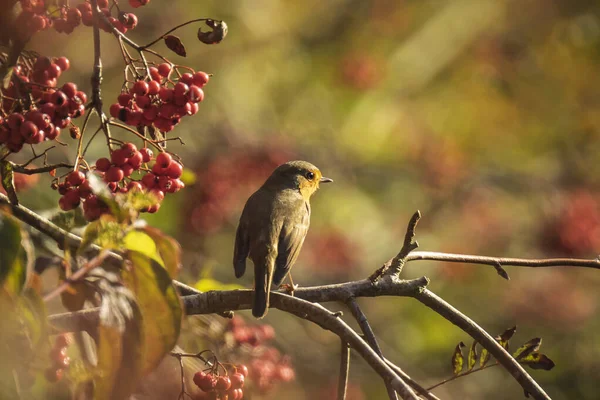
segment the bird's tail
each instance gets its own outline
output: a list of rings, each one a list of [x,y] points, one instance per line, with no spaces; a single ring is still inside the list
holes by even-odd
[[[255,286],[254,291],[252,312],[253,316],[260,319],[264,317],[268,312],[269,298],[271,288],[273,267],[266,266],[257,266],[255,269]]]

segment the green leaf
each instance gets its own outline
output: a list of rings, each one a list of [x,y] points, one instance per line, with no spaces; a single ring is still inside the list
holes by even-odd
[[[143,332],[143,374],[147,373],[154,369],[163,358],[175,345],[180,333],[183,312],[182,305],[168,273],[159,263],[142,253],[134,251],[127,251],[126,258],[131,262],[132,266],[123,272],[123,279],[127,287],[135,294],[142,318]]]
[[[494,339],[501,345],[501,346],[507,350],[508,350],[509,346],[509,341],[512,337],[516,331],[516,326],[513,327],[506,330],[501,334]]]
[[[537,352],[533,352],[527,356],[520,359],[519,361],[520,363],[528,366],[533,369],[551,370],[555,365],[553,361],[544,354]]]
[[[88,248],[87,247],[94,243],[103,248],[104,249],[121,249],[123,246],[123,241],[125,233],[124,226],[116,221],[112,215],[104,214],[97,220],[92,222],[86,227],[82,236],[82,242],[78,250],[79,254]]]
[[[186,168],[184,168],[181,176],[179,179],[187,186],[189,186],[195,183],[197,179],[197,177],[193,170]]]
[[[4,188],[11,203],[15,205],[19,204],[14,184],[14,174],[13,165],[10,161],[2,160],[0,163],[0,174],[3,188]]]
[[[475,341],[474,340],[470,348],[468,356],[468,363],[467,370],[470,371],[473,369],[476,363],[477,359],[477,352],[476,348],[477,342]]]
[[[143,338],[140,312],[135,303],[131,303],[133,313],[132,317],[126,321],[123,330],[114,326],[100,325],[98,331],[98,360],[97,373],[95,379],[95,398],[99,400],[120,400],[128,398],[135,389],[141,377]]]
[[[206,292],[216,290],[231,290],[244,289],[243,285],[235,284],[228,284],[209,278],[202,278],[195,283],[193,287],[202,292]]]
[[[163,233],[159,230],[153,227],[147,226],[142,230],[154,240],[159,254],[164,266],[170,274],[171,278],[175,278],[178,274],[181,267],[181,254],[182,252],[180,244],[173,238]]]
[[[481,351],[479,364],[480,368],[482,368],[487,364],[490,359],[491,356],[487,349],[483,348],[482,347],[482,351]]]
[[[461,341],[456,347],[451,360],[454,375],[458,375],[462,372],[464,365],[464,358],[462,353],[462,349],[466,345]]]
[[[533,352],[538,351],[540,347],[542,342],[542,338],[533,338],[518,348],[512,356],[518,361],[523,358],[527,357],[529,355]]]
[[[0,290],[9,295],[15,295],[20,293],[24,287],[31,269],[29,264],[32,260],[28,253],[29,248],[28,241],[21,229],[19,222],[13,217],[1,211],[0,213]]]

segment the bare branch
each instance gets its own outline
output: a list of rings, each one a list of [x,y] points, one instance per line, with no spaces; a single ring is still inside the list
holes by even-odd
[[[587,268],[600,269],[600,258],[592,259],[588,260],[584,259],[562,258],[542,259],[532,259],[512,258],[481,256],[422,251],[412,252],[406,259],[407,262],[411,261],[424,260],[438,261],[477,264],[490,265],[495,267],[499,266],[514,266],[538,268],[543,267],[582,267]]]
[[[350,350],[348,345],[345,341],[341,340],[340,366],[340,371],[339,376],[337,398],[339,400],[345,400],[346,398],[348,379],[349,374],[350,358]]]
[[[29,175],[37,174],[42,173],[49,172],[55,169],[62,168],[73,168],[73,165],[66,163],[59,163],[55,164],[49,165],[43,167],[35,168],[27,168],[23,165],[13,165],[14,172]]]
[[[376,338],[372,329],[368,321],[366,315],[362,311],[359,306],[357,301],[355,297],[350,297],[346,303],[350,309],[354,317],[358,323],[368,343],[378,355],[379,357],[383,359],[383,355],[381,350],[377,342]],[[391,386],[386,382],[386,388],[388,392],[388,397],[393,400],[397,399],[397,395]],[[400,380],[404,383],[401,377]]]
[[[523,388],[527,392],[537,399],[549,400],[550,398],[538,384],[512,356],[491,336],[483,329],[468,317],[429,290],[425,289],[413,297],[433,310],[461,329],[468,334],[492,354],[496,359],[517,381]]]
[[[426,389],[421,386],[415,381],[411,379],[409,375],[407,375],[404,371],[394,364],[385,358],[384,357],[384,361],[406,382],[420,395],[424,398],[428,400],[441,400],[437,397],[428,391],[432,388]]]

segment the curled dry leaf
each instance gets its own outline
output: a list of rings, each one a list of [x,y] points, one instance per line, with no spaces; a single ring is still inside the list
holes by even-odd
[[[203,32],[201,27],[198,30],[197,37],[202,43],[209,44],[217,44],[221,42],[226,36],[228,32],[228,28],[227,24],[223,21],[218,21],[210,19],[206,19],[205,23],[211,30],[207,32]]]
[[[168,35],[164,37],[165,45],[172,51],[178,55],[184,57],[187,55],[185,47],[179,37],[172,35]]]

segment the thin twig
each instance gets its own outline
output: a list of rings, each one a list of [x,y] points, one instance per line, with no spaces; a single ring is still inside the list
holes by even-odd
[[[350,350],[347,342],[341,340],[340,364],[340,368],[338,384],[337,399],[340,400],[344,400],[346,399],[348,380],[349,375],[350,359]]]
[[[51,171],[60,168],[73,168],[73,165],[66,163],[58,163],[56,164],[50,165],[42,167],[36,168],[26,168],[22,165],[13,165],[14,172],[29,175],[37,174]]]
[[[374,333],[371,327],[365,314],[361,310],[355,297],[349,297],[346,303],[350,309],[353,315],[360,327],[366,339],[369,344],[378,355],[379,357],[383,359],[383,355],[381,350],[378,344]],[[397,400],[397,396],[395,392],[388,382],[386,382],[386,388],[388,393],[388,397],[393,400]]]
[[[79,269],[73,274],[65,279],[62,284],[46,295],[44,296],[43,301],[47,302],[66,290],[74,283],[78,282],[81,279],[90,271],[95,268],[101,265],[104,260],[108,257],[109,253],[107,250],[102,250],[98,255],[87,262],[83,267]]]
[[[197,19],[191,20],[176,26],[157,38],[153,41],[145,45],[141,46],[139,46],[139,50],[143,50],[155,44],[161,40],[166,36],[180,28],[190,24],[192,23],[204,21],[209,20],[206,18],[199,18],[201,19]]]
[[[499,264],[503,266],[513,266],[539,268],[540,267],[582,267],[587,268],[600,269],[600,259],[598,258],[588,260],[586,259],[561,258],[543,259],[530,259],[516,258],[494,257],[434,252],[423,251],[416,251],[407,256],[406,261],[428,260],[437,261],[490,265],[494,266]]]
[[[429,391],[431,389],[425,389],[415,381],[408,376],[405,372],[396,365],[385,358],[384,357],[384,361],[406,382],[416,391],[419,395],[428,400],[441,400]]]
[[[493,367],[500,365],[497,361],[496,363],[484,365],[483,367],[478,368],[462,373],[458,375],[453,375],[453,376],[442,381],[428,388],[426,389],[428,390],[432,390],[442,385],[460,378],[467,376],[476,372],[484,370],[488,368]]]

